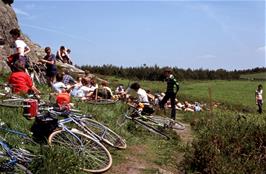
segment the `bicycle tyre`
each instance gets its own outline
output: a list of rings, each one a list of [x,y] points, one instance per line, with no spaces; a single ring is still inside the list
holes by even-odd
[[[100,99],[96,100],[88,100],[85,102],[89,104],[102,105],[106,105],[113,104],[117,103],[118,100],[106,99]]]
[[[41,71],[39,76],[40,80],[41,85],[42,84],[46,84],[47,82],[45,74],[42,72]]]
[[[161,130],[155,126],[153,122],[149,122],[148,120],[144,121],[139,118],[133,118],[132,120],[139,124],[143,127],[151,132],[152,132],[163,137],[167,139],[169,139],[171,138],[167,135]]]
[[[77,152],[79,157],[83,157],[81,162],[82,162],[81,166],[82,164],[81,170],[85,171],[86,172],[98,173],[106,171],[111,167],[112,163],[112,158],[110,152],[100,143],[89,136],[86,135],[77,130],[74,129],[70,131],[78,137],[86,147],[84,148],[80,143],[74,136],[67,132],[63,130],[58,130],[54,132],[49,136],[48,141],[49,144],[52,145],[58,144],[59,145],[64,146],[73,150]]]
[[[156,115],[150,115],[152,116],[148,116],[147,115],[148,119],[154,120],[153,121],[164,125],[171,129],[182,130],[186,129],[185,128],[185,126],[181,123],[177,121],[170,118],[160,116]],[[174,123],[173,124],[173,126],[172,124],[170,128],[170,122]]]
[[[15,108],[22,107],[24,106],[24,99],[3,99],[5,100],[0,100],[0,106]]]
[[[81,118],[82,123],[89,129],[91,133],[96,136],[99,140],[104,142],[109,145],[113,147],[115,147],[119,149],[126,149],[127,146],[125,140],[120,136],[116,133],[106,126],[94,120],[87,118]],[[86,134],[86,131],[85,132]]]
[[[38,74],[34,69],[33,72],[33,80],[34,80],[39,84],[41,84],[41,82],[40,78]]]
[[[27,174],[32,174],[32,173],[28,168],[21,164],[17,163],[16,162],[15,167],[19,170],[21,170]]]

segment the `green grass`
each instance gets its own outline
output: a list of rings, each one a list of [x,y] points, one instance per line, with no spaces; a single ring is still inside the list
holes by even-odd
[[[77,101],[73,101],[79,109],[86,113],[90,113],[96,115],[95,119],[108,126],[126,139],[128,147],[126,150],[117,150],[108,146],[113,158],[113,167],[119,166],[123,163],[126,163],[129,157],[133,157],[141,161],[147,161],[151,164],[174,171],[178,169],[178,159],[185,151],[185,146],[177,134],[170,132],[172,139],[167,141],[158,136],[153,134],[129,121],[121,126],[116,122],[126,110],[126,105],[122,103],[118,103],[114,105],[90,105]],[[251,107],[250,117],[254,116],[258,116],[255,112],[256,107],[255,103],[254,94],[256,87],[261,82],[265,88],[265,82],[245,81],[219,81],[182,81],[180,84],[180,90],[177,97],[182,101],[187,100],[191,101],[208,102],[209,98],[209,89],[211,89],[211,94],[212,100],[226,104],[227,111],[222,108],[214,111],[212,115],[207,112],[195,113],[191,113],[177,112],[177,119],[189,123],[194,127],[196,132],[200,132],[205,131],[194,125],[200,125],[202,120],[206,118],[210,120],[220,115],[219,112],[224,112],[223,117],[235,115],[235,111],[231,111],[227,109],[235,110],[236,107],[243,108]],[[31,167],[33,172],[41,174],[50,173],[80,173],[75,155],[64,149],[55,149],[44,145],[40,147],[34,147],[34,151],[43,155],[42,159],[34,163]],[[25,132],[30,135],[29,130],[33,122],[32,120],[26,120],[22,115],[22,109],[8,109],[0,106],[0,116],[2,121],[6,122],[9,127]],[[162,82],[140,81],[140,85],[145,89],[149,89],[153,92],[165,92],[166,83]],[[122,82],[126,87],[134,81],[126,79],[120,79],[113,77],[106,77],[113,88]],[[155,167],[149,167],[141,171],[143,173],[153,173],[159,170]],[[39,87],[44,94],[47,94],[51,91],[46,86]],[[145,154],[137,153],[132,148],[144,148]],[[207,122],[202,122],[201,128],[203,126]]]
[[[186,100],[193,102],[197,101],[203,103],[209,102],[210,100],[214,101],[219,102],[232,109],[243,110],[255,110],[252,108],[256,108],[255,101],[255,91],[257,88],[258,84],[262,84],[266,88],[266,81],[246,81],[234,80],[230,81],[224,80],[213,80],[209,81],[184,81],[180,82],[180,89],[176,97],[182,102]],[[162,82],[152,81],[140,81],[142,88],[147,89],[151,89],[152,93],[159,92],[164,92],[166,88],[166,83]],[[121,83],[127,86],[133,82],[126,79],[118,79],[110,76],[109,80],[114,88],[116,86],[112,84],[117,84]],[[262,97],[266,98],[266,92],[264,92]]]

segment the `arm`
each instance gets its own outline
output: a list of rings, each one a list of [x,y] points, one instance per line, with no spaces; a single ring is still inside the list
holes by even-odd
[[[57,56],[59,59],[59,60],[63,62],[63,59],[61,55],[61,51],[59,49],[57,52]]]
[[[174,80],[176,88],[175,94],[176,93],[179,91],[179,84],[176,80],[175,78]]]
[[[26,47],[24,51],[24,55],[28,54],[28,53],[31,51],[29,47]]]

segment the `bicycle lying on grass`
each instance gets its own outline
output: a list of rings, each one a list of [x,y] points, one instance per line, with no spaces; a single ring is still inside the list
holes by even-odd
[[[114,104],[118,102],[118,100],[108,99],[95,99],[97,100],[94,99],[92,100],[85,100],[85,102],[89,104],[100,105],[105,105]]]
[[[28,174],[32,174],[32,172],[27,168],[34,158],[38,157],[29,151],[23,148],[15,147],[15,148],[10,146],[8,142],[6,142],[6,137],[5,137],[0,136],[0,172],[4,172],[9,173],[7,172],[15,173],[20,171],[21,172]],[[12,134],[11,136],[18,136],[19,140],[20,138],[19,143],[23,144],[24,146],[28,144],[36,146],[36,143],[27,135],[23,133],[18,131],[3,127],[3,125],[0,125],[0,130],[1,132],[5,132],[6,134],[5,136],[7,136],[7,134]]]
[[[41,105],[45,105],[45,101],[41,100],[40,97],[34,94],[26,94],[22,96],[18,95],[12,93],[11,85],[9,84],[0,84],[0,106],[14,108],[25,107],[29,107],[27,103],[27,100],[30,99],[34,99],[38,101],[38,105],[41,106]]]
[[[143,105],[140,105],[136,103],[130,104],[132,103],[127,103],[128,107],[127,111],[123,114],[122,118],[121,118],[116,122],[120,125],[122,125],[124,124],[126,119],[130,120],[138,124],[144,128],[151,132],[159,135],[167,139],[171,139],[170,138],[166,133],[165,130],[167,129],[184,130],[185,128],[185,126],[181,123],[172,119],[165,117],[154,115],[143,115],[142,113]]]
[[[112,163],[112,158],[110,152],[100,143],[98,139],[92,137],[85,134],[77,129],[69,127],[70,126],[65,125],[64,121],[59,121],[54,117],[50,114],[40,114],[37,118],[44,122],[49,121],[56,122],[59,129],[56,129],[49,135],[48,140],[49,145],[53,146],[57,146],[59,148],[66,148],[73,151],[78,160],[79,165],[80,169],[86,172],[90,172],[94,173],[103,172],[107,170],[111,167]]]
[[[49,108],[40,108],[40,110],[45,110],[49,112],[54,117],[58,118],[58,116],[62,116],[66,118],[59,120],[59,124],[65,124],[72,123],[71,126],[81,131],[85,134],[89,136],[97,139],[113,147],[120,149],[125,149],[126,147],[126,143],[124,139],[109,128],[93,119],[93,115],[86,115],[79,113],[74,110],[66,111],[68,110],[61,110],[57,108],[51,107]]]

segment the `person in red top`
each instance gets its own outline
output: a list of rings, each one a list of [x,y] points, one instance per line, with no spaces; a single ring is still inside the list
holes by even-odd
[[[18,71],[16,72],[12,72],[9,78],[9,83],[12,87],[12,92],[15,93],[19,94],[20,93],[27,94],[32,93],[32,92],[36,94],[40,94],[40,92],[33,84],[32,80],[28,74],[23,71]]]

